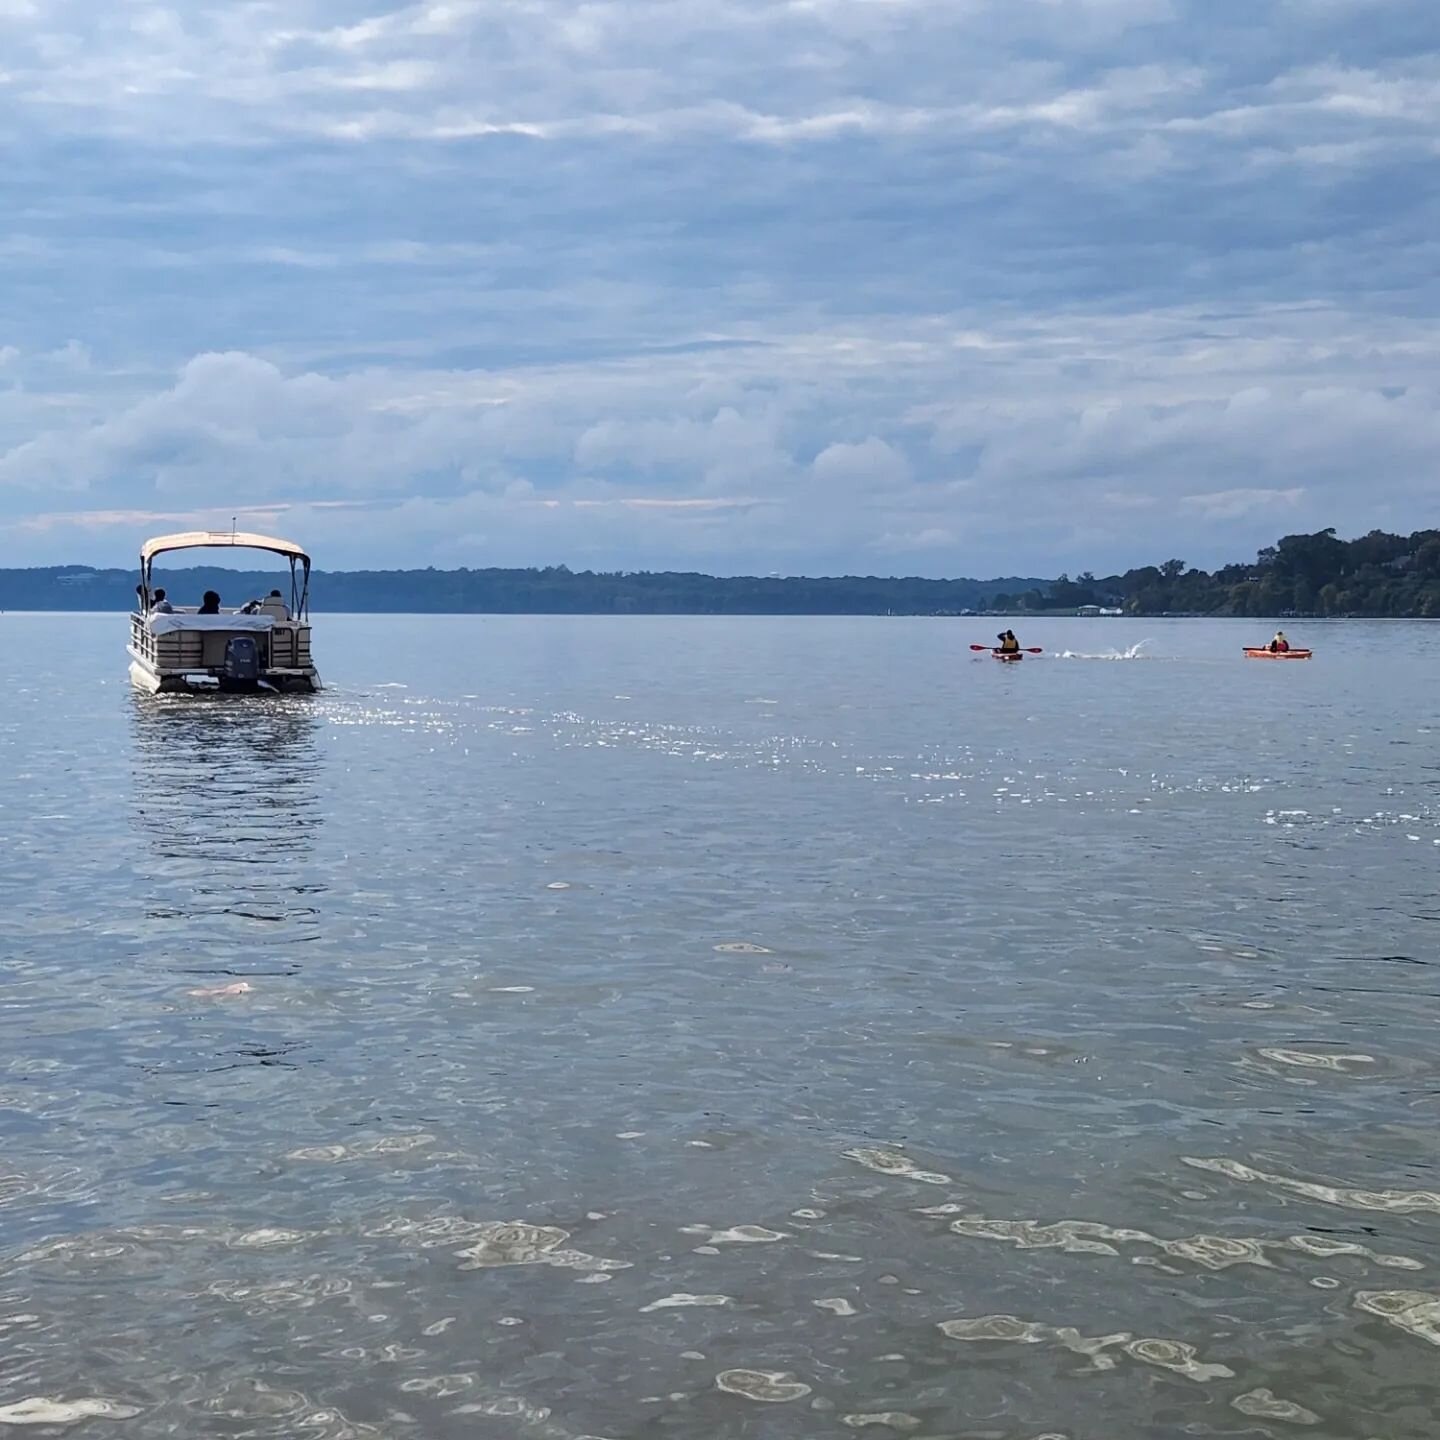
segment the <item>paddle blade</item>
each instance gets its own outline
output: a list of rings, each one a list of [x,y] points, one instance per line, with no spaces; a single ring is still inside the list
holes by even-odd
[[[971,651],[982,652],[988,650],[993,647],[979,644],[971,644],[969,647]]]
[[[1039,654],[1043,653],[1043,649],[1040,647],[1026,647],[1025,653],[1035,654]]]

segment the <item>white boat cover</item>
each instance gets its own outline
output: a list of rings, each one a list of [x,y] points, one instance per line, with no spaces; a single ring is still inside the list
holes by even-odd
[[[237,631],[266,632],[273,627],[275,617],[267,614],[240,614],[200,615],[192,613],[152,613],[147,620],[150,634],[157,636],[180,631]]]

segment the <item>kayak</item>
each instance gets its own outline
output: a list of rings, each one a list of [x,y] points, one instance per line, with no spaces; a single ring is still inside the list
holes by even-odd
[[[1004,652],[997,650],[992,650],[992,655],[996,660],[1007,663],[1021,661],[1024,657],[1022,652]]]
[[[1270,660],[1308,660],[1312,655],[1312,651],[1308,649],[1292,649],[1288,651],[1272,651],[1265,647],[1250,648],[1246,646],[1244,653],[1248,658]]]

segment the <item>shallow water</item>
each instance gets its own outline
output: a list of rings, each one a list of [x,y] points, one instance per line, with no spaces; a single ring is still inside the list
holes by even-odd
[[[0,1431],[76,1436],[581,1437],[900,1435],[1008,1440],[1289,1435],[1429,1440],[1440,1405],[1440,954],[1439,629],[1398,623],[1293,626],[1310,664],[1244,662],[1262,630],[1226,622],[1050,622],[1020,636],[1057,654],[1006,668],[964,650],[986,630],[962,621],[336,617],[317,622],[323,696],[238,702],[136,698],[124,682],[122,617],[0,615],[0,1007]]]

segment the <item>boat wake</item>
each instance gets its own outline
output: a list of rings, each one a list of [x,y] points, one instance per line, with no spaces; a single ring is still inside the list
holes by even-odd
[[[1058,652],[1055,658],[1073,660],[1121,661],[1151,659],[1155,658],[1145,652],[1145,646],[1154,642],[1149,639],[1144,639],[1122,651],[1112,650],[1105,652],[1077,652],[1069,650]]]

